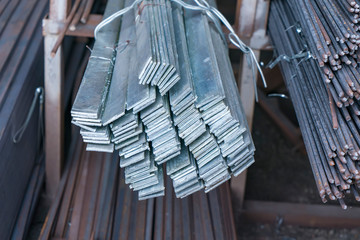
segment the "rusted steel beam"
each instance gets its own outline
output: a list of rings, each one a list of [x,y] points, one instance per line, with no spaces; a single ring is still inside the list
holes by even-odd
[[[48,35],[44,37],[45,75],[45,79],[44,83],[45,87],[45,132],[46,140],[45,144],[46,174],[46,185],[47,193],[50,199],[54,198],[60,181],[63,162],[64,126],[63,93],[63,77],[64,77],[62,53],[61,46],[58,52],[54,57],[51,57],[51,51],[57,39],[57,35]],[[50,0],[50,6],[49,19],[55,21],[65,21],[70,1],[68,0],[64,1]]]
[[[65,35],[67,36],[88,37],[93,38],[94,36],[94,31],[96,27],[101,21],[103,17],[101,14],[90,14],[88,18],[87,23],[84,24],[80,23],[77,25],[76,30],[72,31],[68,29],[66,31]],[[43,35],[45,36],[49,34],[58,34],[64,27],[64,23],[50,20],[47,16],[43,20]]]
[[[235,20],[235,28],[237,33],[243,41],[247,44],[252,48],[258,50],[263,50],[269,46],[269,39],[266,34],[267,29],[268,13],[270,5],[270,0],[238,0],[237,3],[236,13]]]
[[[78,141],[78,135],[74,135],[77,137],[73,138],[73,143],[69,152],[69,159],[68,163],[64,171],[64,174],[59,184],[57,191],[46,218],[40,234],[39,239],[45,240],[50,239],[53,233],[53,229],[57,220],[58,214],[59,214],[58,209],[62,203],[65,189],[67,189],[68,185],[72,186],[72,182],[68,180],[73,181],[74,177],[73,176],[77,174],[80,164],[81,155],[84,150],[83,145]]]
[[[238,78],[237,83],[238,88],[244,108],[244,113],[246,114],[246,118],[251,132],[252,127],[254,111],[255,103],[255,94],[253,81],[253,77],[257,78],[257,72],[255,72],[255,76],[252,75],[253,73],[251,69],[247,65],[246,55],[242,55],[240,70],[239,72],[240,74]],[[247,173],[246,169],[239,177],[231,179],[231,189],[232,193],[235,197],[235,201],[233,202],[235,210],[240,208],[241,210],[245,196],[246,179]],[[258,60],[260,59],[260,51],[256,50],[255,49],[254,53]]]
[[[111,154],[88,152],[84,152],[83,146],[78,139],[77,143],[73,143],[69,156],[69,160],[59,190],[57,197],[50,210],[42,231],[40,239],[90,239],[95,236],[99,239],[156,239],[171,239],[178,235],[181,239],[223,239],[236,239],[236,234],[231,203],[229,187],[226,183],[208,194],[200,192],[183,199],[176,198],[173,189],[171,179],[166,178],[167,193],[165,197],[139,201],[135,193],[127,187],[124,181],[124,171],[117,167],[118,158],[117,154]]]

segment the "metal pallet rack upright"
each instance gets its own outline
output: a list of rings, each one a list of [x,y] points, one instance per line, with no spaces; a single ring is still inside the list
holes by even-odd
[[[260,52],[268,48],[269,46],[269,39],[266,34],[267,22],[267,18],[270,4],[270,0],[237,0],[235,23],[234,29],[242,40],[250,47],[252,48],[258,61],[260,60]],[[256,76],[253,76],[253,71],[248,67],[245,53],[240,62],[239,76],[238,77],[237,82],[243,106],[250,129],[252,129],[253,118],[255,103],[255,94],[253,81],[253,77],[258,78],[258,71],[255,72]],[[235,209],[242,209],[244,201],[247,171],[245,170],[241,175],[231,180],[231,189],[236,201]],[[230,45],[230,49],[234,47]]]
[[[51,56],[52,49],[60,35],[67,17],[71,4],[71,0],[50,0],[49,14],[43,21],[44,48],[45,75],[44,79],[45,93],[45,134],[46,138],[45,145],[46,169],[46,192],[50,200],[54,198],[61,178],[64,160],[64,108],[63,104],[64,86],[64,61],[61,45],[55,55]],[[93,37],[93,31],[95,27],[102,19],[102,15],[90,14],[86,24],[80,24],[75,31],[66,30],[65,36]]]

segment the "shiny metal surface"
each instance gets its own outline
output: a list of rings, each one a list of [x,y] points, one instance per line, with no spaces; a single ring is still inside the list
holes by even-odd
[[[183,11],[176,5],[171,5],[170,0],[152,0],[145,4],[139,4],[134,12],[123,16],[116,54],[113,54],[114,69],[99,60],[97,69],[102,66],[103,75],[107,74],[106,82],[99,81],[92,86],[90,82],[100,78],[95,73],[84,80],[84,86],[97,88],[88,91],[90,100],[82,106],[80,100],[85,101],[84,87],[72,111],[73,123],[81,127],[80,131],[84,142],[88,143],[88,150],[111,152],[117,149],[120,157],[120,167],[125,168],[125,183],[138,192],[139,200],[164,195],[163,163],[166,163],[166,172],[171,178],[176,196],[181,198],[205,188],[206,193],[231,178],[231,174],[238,174],[253,163],[254,148],[235,82],[226,47],[217,29],[203,13],[187,10]],[[110,53],[105,50],[100,57]],[[87,67],[96,67],[94,62]]]

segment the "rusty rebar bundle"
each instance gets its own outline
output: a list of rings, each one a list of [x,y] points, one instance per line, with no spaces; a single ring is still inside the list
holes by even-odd
[[[280,1],[276,0],[272,2],[269,21],[269,31],[277,52],[281,59],[287,60],[280,63],[296,112],[315,179],[321,199],[326,202],[328,198],[332,200],[338,200],[343,208],[347,208],[344,199],[346,193],[352,192],[356,200],[360,201],[359,191],[360,183],[360,134],[359,104],[360,94],[360,72],[357,64],[360,59],[360,53],[358,49],[360,45],[360,29],[357,25],[360,11],[358,1],[345,0],[341,1],[308,0],[292,1],[294,0]]]

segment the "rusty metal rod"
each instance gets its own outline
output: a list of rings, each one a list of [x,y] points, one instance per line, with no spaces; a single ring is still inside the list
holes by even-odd
[[[295,109],[319,193],[323,202],[327,202],[327,198],[331,200],[338,200],[343,209],[348,208],[344,200],[346,191],[352,191],[356,199],[360,199],[358,191],[360,175],[360,170],[358,162],[360,152],[360,125],[358,100],[360,87],[359,77],[360,73],[357,67],[358,51],[359,44],[357,40],[360,36],[355,27],[351,24],[350,15],[344,13],[348,9],[341,5],[341,1],[303,0],[294,2],[290,0],[285,1],[273,0],[269,20],[269,32],[279,55],[293,56],[301,52],[310,51],[314,59],[300,59],[296,58],[288,62],[281,62],[281,66]],[[349,6],[349,3],[344,1],[345,6]],[[360,7],[355,6],[353,12]],[[297,7],[293,7],[294,3]]]
[[[53,57],[55,56],[58,49],[62,43],[63,40],[65,36],[65,34],[71,22],[74,17],[77,10],[80,4],[81,0],[76,0],[73,5],[71,10],[68,16],[65,21],[64,26],[60,33],[54,46],[51,51],[51,57]]]
[[[81,2],[73,18],[69,27],[70,32],[71,31],[75,31],[76,29],[77,24],[78,24],[83,13],[86,5],[87,4],[87,0],[81,0]]]
[[[85,24],[87,21],[91,11],[92,7],[94,3],[94,0],[87,0],[84,12],[82,13],[81,20],[80,18],[81,23]]]

